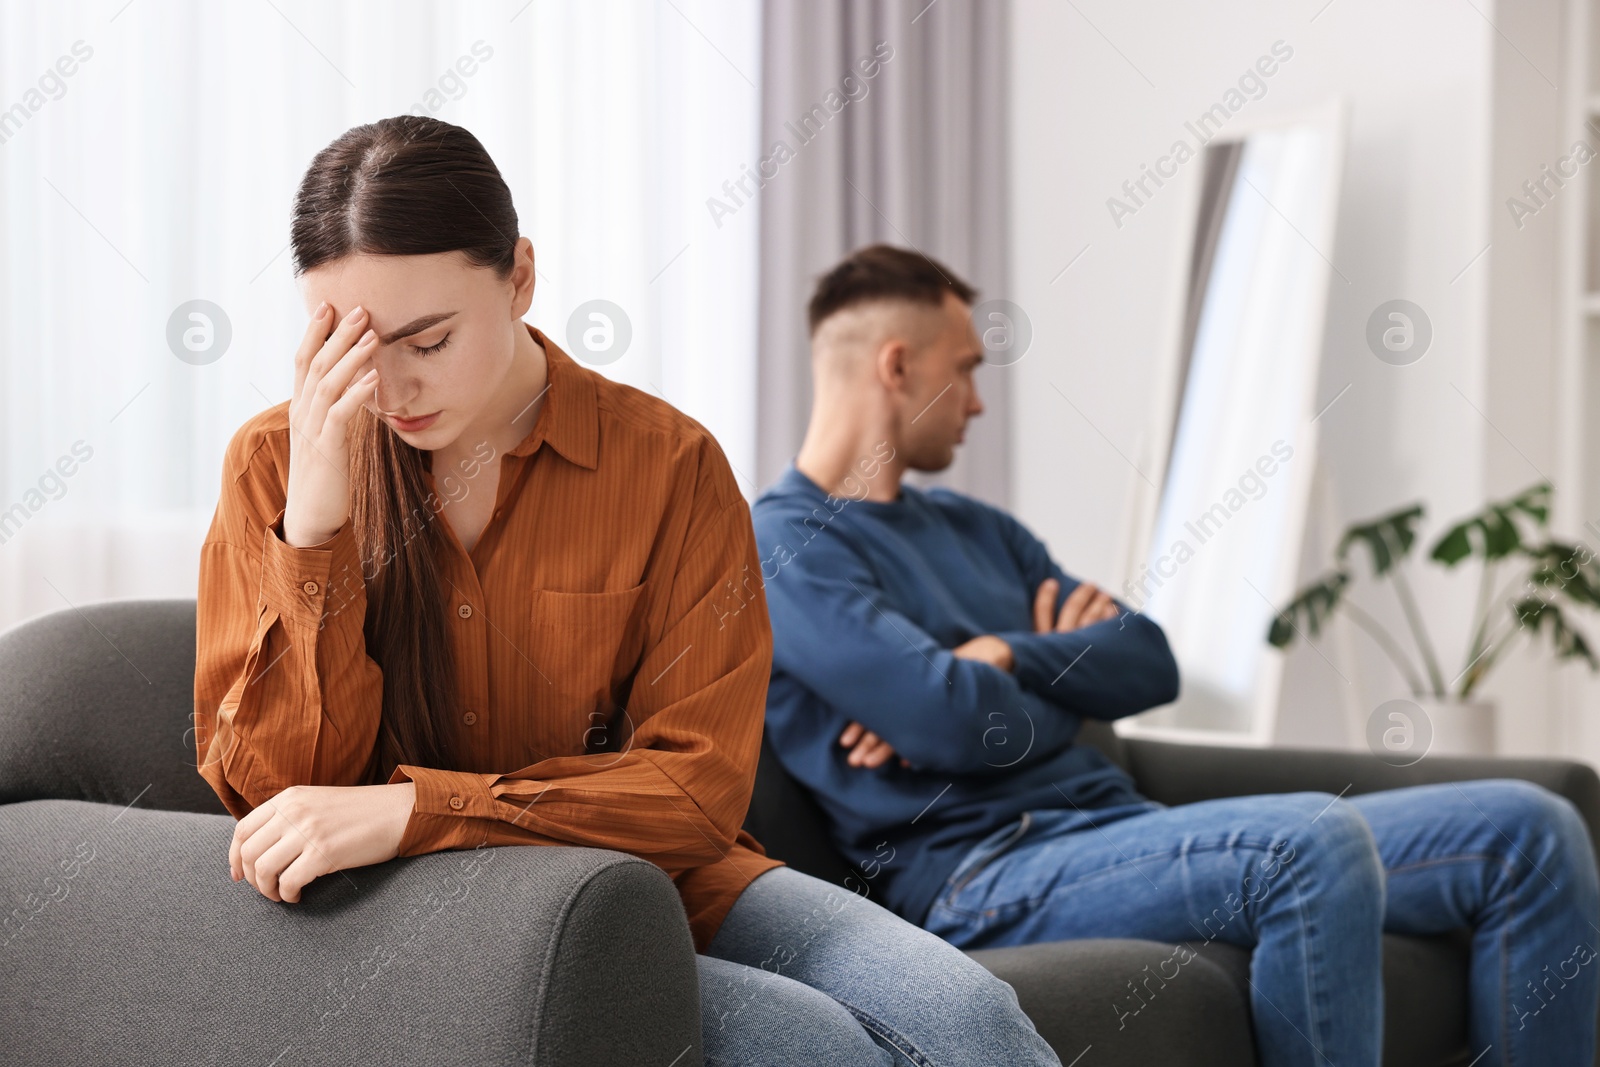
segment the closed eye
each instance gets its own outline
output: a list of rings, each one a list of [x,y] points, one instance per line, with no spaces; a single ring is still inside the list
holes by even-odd
[[[447,333],[441,341],[432,346],[424,348],[413,345],[413,350],[422,355],[429,355],[437,353],[446,347],[452,334]]]

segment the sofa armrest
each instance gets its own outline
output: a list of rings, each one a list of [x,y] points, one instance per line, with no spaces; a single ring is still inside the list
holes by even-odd
[[[1143,795],[1171,806],[1218,797],[1313,790],[1351,795],[1416,785],[1490,778],[1515,778],[1539,784],[1571,801],[1586,821],[1592,838],[1600,843],[1600,777],[1591,765],[1571,760],[1540,758],[1472,757],[1429,755],[1409,767],[1393,767],[1367,752],[1282,748],[1251,748],[1178,743],[1130,738],[1125,740],[1131,773]]]
[[[515,846],[435,853],[327,875],[306,887],[298,904],[276,903],[227,873],[227,850],[235,824],[231,817],[131,808],[72,800],[38,800],[0,806],[1,962],[9,995],[0,999],[0,1022],[12,1062],[269,1064],[522,1064],[701,1063],[697,968],[687,921],[674,886],[662,869],[635,857],[600,849]]]

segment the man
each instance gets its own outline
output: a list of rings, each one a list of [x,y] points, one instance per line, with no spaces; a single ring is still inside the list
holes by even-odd
[[[902,485],[904,471],[947,468],[968,420],[982,412],[974,375],[984,356],[970,317],[975,291],[943,266],[917,253],[881,245],[859,250],[820,279],[809,307],[815,399],[806,437],[794,461],[753,507],[775,644],[766,726],[780,761],[823,805],[835,841],[887,906],[964,949],[1083,937],[1136,937],[1168,942],[1218,939],[1253,948],[1252,1015],[1262,1065],[1377,1066],[1382,1046],[1381,931],[1427,934],[1473,927],[1470,1035],[1478,1064],[1592,1065],[1594,1059],[1600,905],[1595,859],[1584,825],[1572,804],[1537,786],[1506,780],[1425,786],[1342,799],[1319,793],[1240,797],[1166,808],[1139,795],[1128,775],[1073,738],[1084,716],[1110,721],[1175,699],[1178,670],[1159,625],[1057,566],[1042,543],[1006,512],[952,491]],[[1139,1006],[1111,1005],[1121,1018]]]

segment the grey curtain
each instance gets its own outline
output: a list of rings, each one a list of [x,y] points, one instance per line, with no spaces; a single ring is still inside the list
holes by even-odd
[[[762,171],[760,243],[757,477],[763,487],[773,481],[798,450],[809,416],[811,385],[804,307],[818,276],[853,249],[879,240],[917,249],[940,261],[980,290],[979,300],[1006,296],[1006,112],[1004,62],[1008,2],[960,0],[765,0],[763,33],[762,158],[782,159],[781,142],[793,156]],[[912,481],[947,485],[1000,506],[1009,506],[1010,368],[985,365],[976,378],[986,412],[972,422],[953,466],[938,475]],[[875,76],[864,77],[861,63],[877,60]]]

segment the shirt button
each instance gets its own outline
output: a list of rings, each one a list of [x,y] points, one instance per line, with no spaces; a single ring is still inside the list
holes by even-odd
[[[303,585],[303,591],[308,595],[316,595],[319,589],[318,582],[308,580]]]
[[[467,725],[473,725],[477,720],[476,712],[468,711],[463,714],[463,722]]]
[[[458,614],[461,618],[466,619],[470,618],[473,612],[472,605],[464,603],[458,607]]]
[[[449,804],[452,809],[460,810],[464,806],[464,802],[461,797],[457,795],[452,795],[449,800]]]

